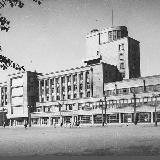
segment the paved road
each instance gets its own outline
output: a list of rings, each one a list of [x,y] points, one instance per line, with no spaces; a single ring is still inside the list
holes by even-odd
[[[62,128],[42,127],[44,128],[36,127],[31,127],[26,130],[23,128],[0,128],[0,157],[8,157],[12,158],[17,157],[30,156],[34,157],[34,159],[43,157],[52,159],[56,156],[67,157],[76,156],[77,158],[80,156],[86,157],[97,156],[102,158],[102,156],[156,156],[160,155],[160,127],[146,126],[109,126],[104,128],[100,127],[93,127],[85,128],[87,127],[79,128]]]

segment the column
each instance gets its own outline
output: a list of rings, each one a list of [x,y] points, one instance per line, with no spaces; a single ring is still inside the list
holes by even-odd
[[[1,102],[1,98],[2,94],[1,95],[2,91],[1,93],[1,86],[0,88],[0,106],[2,106]]]
[[[51,93],[52,95],[51,88],[52,88],[51,85],[51,79],[49,79],[49,101],[52,101],[52,96]]]
[[[121,125],[121,113],[119,113],[119,122]]]
[[[10,118],[9,122],[10,120],[9,126],[12,126],[12,120]]]
[[[79,98],[80,93],[79,90],[80,92],[79,86],[80,84],[79,73],[77,73],[77,98]]]
[[[65,96],[67,100],[68,98],[68,85],[67,82],[68,84],[67,79],[67,75],[65,75]]]
[[[42,94],[41,89],[42,89],[41,86],[41,81],[39,81],[39,102],[43,101],[42,100],[42,95],[41,92]]]
[[[55,98],[53,99],[57,100],[57,90],[56,77],[54,79],[54,96]]]
[[[59,77],[59,86],[60,90],[59,94],[60,96],[60,100],[62,100],[62,77]]]
[[[151,112],[151,123],[153,123],[153,112]]]
[[[71,74],[71,100],[74,96],[72,95],[74,94],[73,91],[73,85],[74,87],[73,80],[73,74]]]
[[[48,125],[51,126],[51,117],[49,117],[48,121]]]
[[[39,116],[39,124],[41,127],[41,118]]]
[[[4,93],[3,99],[4,105],[5,107],[5,95],[6,95],[5,91],[5,87],[3,87],[3,95]]]
[[[93,126],[94,124],[94,116],[93,113],[91,118],[93,119],[91,119],[92,123]]]
[[[46,102],[46,80],[44,80],[44,102]]]
[[[84,71],[83,74],[83,97],[86,97],[86,71]]]
[[[90,97],[93,97],[93,68],[91,68],[89,73],[90,75]]]

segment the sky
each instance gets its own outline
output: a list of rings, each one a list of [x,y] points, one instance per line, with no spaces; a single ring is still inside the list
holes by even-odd
[[[8,6],[0,9],[0,13],[11,21],[10,25],[11,29],[7,32],[0,32],[0,44],[3,50],[1,53],[20,65],[23,65],[27,71],[28,70],[44,73],[54,72],[59,70],[72,68],[83,65],[83,61],[86,57],[86,44],[85,35],[93,29],[103,29],[111,26],[112,7],[114,12],[114,26],[121,26],[119,25],[127,26],[130,37],[140,41],[141,67],[141,75],[144,76],[160,74],[160,20],[160,0],[43,0],[43,3],[39,6],[31,0],[23,0],[26,5],[22,8],[11,8]],[[4,71],[0,67],[0,82],[7,80],[7,75],[17,72],[17,71],[11,68]]]

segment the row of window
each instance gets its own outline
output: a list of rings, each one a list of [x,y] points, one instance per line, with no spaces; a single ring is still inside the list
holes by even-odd
[[[57,87],[60,83],[60,79],[63,86],[65,82],[66,83],[65,81],[67,80],[67,83],[72,83],[71,82],[71,80],[72,76],[70,75],[68,75],[66,80],[66,78],[65,77],[61,77],[55,78],[55,82]],[[44,87],[44,83],[45,83],[45,86],[48,87],[49,87],[49,83],[52,85],[50,86],[54,86],[55,85],[54,82],[54,78],[52,79],[48,80],[50,79],[42,80],[40,82],[42,87]],[[80,82],[83,80],[84,80],[83,72],[79,73],[81,74],[78,74]],[[86,71],[85,73],[86,79],[90,79],[90,76],[89,71]],[[76,82],[77,82],[77,74],[74,74],[73,77],[73,83]]]
[[[75,99],[79,98],[83,98],[84,94],[83,92],[79,92],[79,94],[77,93],[73,93],[73,97],[72,98],[71,93],[68,93],[66,97],[66,94],[62,94],[61,98],[60,95],[60,94],[55,95],[57,96],[51,95],[51,101],[60,100]],[[90,91],[87,91],[86,94],[85,98],[86,97],[90,97],[91,95]],[[39,102],[44,102],[45,100],[44,96],[42,94],[41,101]],[[46,97],[46,101],[49,101],[49,93]]]
[[[153,92],[160,91],[160,84],[156,84],[158,85],[154,85],[144,86],[146,87],[142,86],[137,87],[125,88],[118,89],[114,90],[116,89],[112,90],[106,90],[105,93],[106,96],[115,95],[119,95],[123,94],[126,95],[124,94],[134,93],[138,93],[149,92]]]

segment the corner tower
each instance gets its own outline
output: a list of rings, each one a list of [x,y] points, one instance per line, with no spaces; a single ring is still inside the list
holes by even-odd
[[[140,76],[140,52],[139,41],[129,37],[127,27],[123,26],[113,26],[115,27],[105,28],[101,30],[94,29],[89,33],[86,36],[86,40],[87,58],[91,58],[94,57],[101,56],[101,61],[116,66],[124,79],[135,78],[141,77]]]

